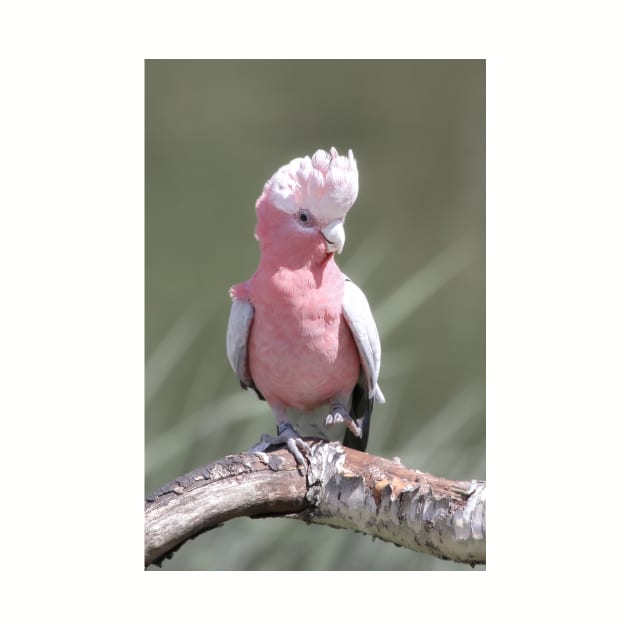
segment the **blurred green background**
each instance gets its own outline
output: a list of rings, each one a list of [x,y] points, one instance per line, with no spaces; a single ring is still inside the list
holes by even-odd
[[[352,147],[359,167],[360,196],[346,218],[346,246],[337,263],[366,292],[379,328],[383,351],[380,383],[388,402],[374,409],[368,451],[389,458],[397,456],[408,466],[453,479],[485,479],[485,62],[481,60],[327,61],[283,61],[146,60],[146,286],[145,301],[146,385],[146,494],[187,471],[231,453],[243,451],[275,428],[271,410],[252,393],[241,390],[225,356],[225,333],[230,304],[227,288],[252,276],[260,255],[254,237],[254,204],[268,178],[291,159],[335,146],[342,154]],[[359,534],[282,519],[237,519],[186,544],[161,570],[303,569],[394,570],[471,570],[467,567],[419,554]]]

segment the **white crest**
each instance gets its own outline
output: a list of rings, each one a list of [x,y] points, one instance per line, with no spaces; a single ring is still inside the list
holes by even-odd
[[[343,218],[358,196],[358,173],[356,161],[350,149],[347,156],[341,156],[333,146],[329,153],[320,149],[311,157],[296,158],[278,170],[265,185],[271,203],[278,209],[288,213],[294,213],[301,209],[308,209],[317,218],[327,223],[333,220]]]

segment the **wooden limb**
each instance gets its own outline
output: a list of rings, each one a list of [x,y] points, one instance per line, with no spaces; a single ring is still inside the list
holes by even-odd
[[[343,447],[339,444],[308,440],[313,450],[308,474],[300,474],[292,455],[283,449],[268,453],[231,455],[180,477],[159,489],[145,502],[145,565],[159,564],[188,540],[233,518],[240,516],[282,516],[296,518],[308,522],[355,530],[407,548],[458,562],[485,564],[485,481],[451,481],[407,468],[399,463]]]

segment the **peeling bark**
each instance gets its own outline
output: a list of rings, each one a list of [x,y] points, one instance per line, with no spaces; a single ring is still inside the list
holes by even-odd
[[[458,562],[485,564],[485,481],[451,481],[407,468],[399,463],[343,447],[338,443],[310,441],[313,451],[307,475],[297,470],[294,458],[284,449],[269,453],[231,455],[180,477],[164,486],[147,499],[145,505],[145,565],[159,564],[188,540],[237,516],[285,516],[315,523],[355,530],[407,548]]]

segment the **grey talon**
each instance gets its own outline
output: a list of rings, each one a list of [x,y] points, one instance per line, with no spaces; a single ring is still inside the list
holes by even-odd
[[[265,452],[271,447],[285,445],[287,449],[294,457],[298,465],[306,469],[307,465],[304,455],[308,456],[312,455],[312,451],[308,444],[303,440],[292,425],[288,422],[283,422],[278,425],[279,434],[276,436],[271,436],[264,433],[261,437],[261,441],[249,449],[248,453],[261,452]]]

